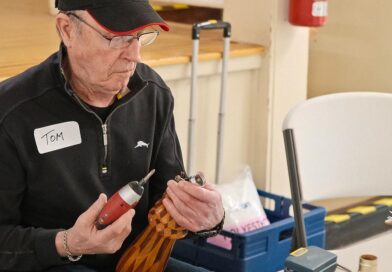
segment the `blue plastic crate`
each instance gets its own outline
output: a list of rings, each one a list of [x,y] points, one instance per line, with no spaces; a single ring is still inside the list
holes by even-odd
[[[272,199],[275,203],[275,210],[264,209],[271,223],[270,225],[250,232],[240,234],[224,231],[221,234],[232,239],[232,247],[230,250],[207,243],[205,239],[186,239],[177,241],[173,250],[172,256],[179,259],[195,265],[202,266],[208,269],[219,272],[274,272],[283,269],[285,260],[290,251],[294,222],[293,217],[289,216],[289,211],[291,204],[291,200],[287,198],[260,190],[258,190],[260,197],[266,199]],[[325,228],[324,219],[326,212],[324,208],[315,206],[310,204],[303,204],[304,210],[308,210],[304,215],[308,244],[324,248],[325,244]]]

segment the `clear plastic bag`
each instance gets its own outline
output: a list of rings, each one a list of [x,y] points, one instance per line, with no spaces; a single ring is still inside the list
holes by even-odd
[[[225,210],[225,220],[223,228],[225,230],[236,233],[242,233],[254,230],[270,224],[259,198],[256,187],[253,180],[251,170],[249,166],[246,166],[242,172],[233,182],[217,185],[217,188],[222,196],[223,205]],[[231,239],[222,235],[218,235],[207,240],[210,243],[227,249],[231,249]]]

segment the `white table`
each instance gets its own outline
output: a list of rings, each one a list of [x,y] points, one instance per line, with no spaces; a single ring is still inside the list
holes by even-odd
[[[359,265],[359,259],[361,255],[368,254],[374,255],[378,257],[378,272],[387,272],[392,271],[392,227],[391,230],[371,237],[367,239],[360,241],[343,248],[336,250],[331,250],[331,252],[337,254],[338,258],[337,263],[349,269],[353,272],[358,271]],[[277,272],[284,272],[281,270]],[[337,271],[342,271],[338,269]]]
[[[347,246],[347,247],[331,251],[338,255],[338,263],[349,269],[353,271],[358,271],[359,263],[359,259],[361,255],[365,254],[369,254],[374,255],[378,257],[378,271],[383,272],[392,271],[392,227],[391,230]]]

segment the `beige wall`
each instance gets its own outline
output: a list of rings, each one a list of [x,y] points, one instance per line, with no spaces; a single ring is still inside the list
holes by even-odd
[[[223,7],[224,0],[149,0],[151,1],[149,2],[154,4],[154,2],[160,3],[164,3],[163,2],[175,4],[182,3],[194,6],[211,7],[215,8],[219,8]]]
[[[260,96],[258,111],[255,116],[263,126],[257,137],[261,138],[261,144],[253,148],[258,148],[259,152],[264,152],[263,157],[252,164],[258,166],[253,168],[258,187],[277,193],[286,195],[290,194],[283,138],[281,130],[282,122],[287,111],[295,104],[306,99],[307,89],[308,55],[308,28],[291,26],[288,22],[288,0],[246,0],[242,1],[234,0],[224,0],[224,19],[232,23],[233,40],[247,42],[260,43],[268,48],[262,66],[259,88]]]
[[[262,131],[265,125],[257,118],[259,111],[259,80],[260,68],[264,57],[260,54],[247,56],[230,58],[228,68],[228,78],[224,124],[224,137],[222,154],[221,179],[219,183],[224,183],[232,180],[242,170],[245,165],[250,165],[258,174],[261,163],[265,163],[264,158],[265,150],[258,152],[262,143],[257,131]],[[203,171],[208,181],[215,182],[218,116],[221,85],[221,61],[201,61],[198,65],[198,71],[197,84],[198,88],[196,118],[195,123],[194,167],[194,171],[199,170]],[[174,113],[176,124],[176,128],[186,164],[188,156],[188,132],[189,118],[191,65],[189,63],[156,67],[156,71],[162,76],[172,91],[175,101]],[[259,187],[264,188],[264,183],[258,183]]]
[[[375,91],[392,92],[392,79],[391,75],[392,69],[392,0],[329,0],[328,10],[329,14],[327,24],[323,27],[312,30],[310,40],[309,75],[308,96],[311,97],[334,92],[357,91]]]

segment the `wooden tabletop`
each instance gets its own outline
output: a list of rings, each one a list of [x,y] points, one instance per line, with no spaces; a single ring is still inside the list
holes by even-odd
[[[54,16],[49,14],[48,1],[44,0],[20,0],[18,1],[0,1],[0,80],[21,72],[33,65],[38,64],[58,49],[59,41],[55,28]],[[155,43],[142,49],[142,57],[144,62],[154,67],[164,65],[178,64],[190,62],[192,51],[191,25],[180,24],[168,22],[171,28],[170,32],[162,32]],[[222,31],[209,30],[201,32],[199,60],[206,60],[219,59],[223,50]],[[231,45],[230,56],[235,57],[258,54],[262,54],[264,50],[263,46],[232,42]]]

